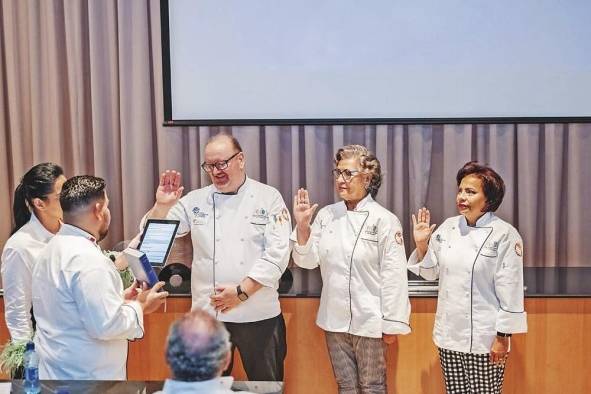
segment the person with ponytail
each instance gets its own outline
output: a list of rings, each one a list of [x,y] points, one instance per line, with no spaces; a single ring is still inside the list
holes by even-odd
[[[30,340],[33,334],[33,325],[31,317],[31,308],[32,304],[31,295],[32,269],[40,253],[48,242],[61,227],[62,211],[59,200],[61,189],[66,178],[61,167],[53,163],[42,163],[36,165],[27,171],[16,188],[14,195],[13,212],[15,225],[11,236],[7,241],[1,254],[1,271],[4,294],[5,318],[12,342],[20,342]]]

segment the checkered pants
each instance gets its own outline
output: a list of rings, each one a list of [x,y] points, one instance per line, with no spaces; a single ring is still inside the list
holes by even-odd
[[[445,380],[447,394],[501,394],[505,368],[505,364],[498,365],[494,364],[489,361],[489,354],[477,354],[458,352],[445,349],[439,348],[439,353],[441,365]]]
[[[347,333],[338,333],[325,331],[325,335],[333,370],[340,394],[383,394],[387,393],[386,384],[386,358],[387,346],[381,338],[373,338],[358,336]]]

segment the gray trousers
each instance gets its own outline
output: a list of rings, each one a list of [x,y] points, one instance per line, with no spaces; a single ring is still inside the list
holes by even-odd
[[[386,358],[387,346],[381,338],[373,338],[358,336],[346,333],[338,333],[325,331],[326,340],[333,370],[340,394],[381,394],[387,392],[386,381]]]

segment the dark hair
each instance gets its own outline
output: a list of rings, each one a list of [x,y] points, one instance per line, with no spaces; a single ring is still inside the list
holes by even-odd
[[[13,212],[15,224],[11,234],[13,234],[29,221],[31,217],[31,210],[33,210],[33,198],[45,199],[53,192],[55,183],[58,177],[64,174],[63,170],[59,165],[49,162],[35,165],[24,174],[16,188],[14,193]]]
[[[87,207],[94,202],[105,198],[105,181],[101,178],[88,175],[82,175],[80,176],[75,176],[67,180],[63,185],[60,197],[60,203],[64,213],[69,213],[81,208]]]
[[[231,348],[228,332],[222,323],[203,310],[195,310],[185,315],[171,326],[167,340],[166,357],[168,364],[176,380],[185,381],[203,381],[215,378],[223,367]]]
[[[205,145],[206,146],[213,142],[214,142],[220,139],[227,139],[231,142],[232,146],[236,151],[241,152],[242,152],[242,148],[238,140],[232,135],[226,132],[219,132],[208,139]]]
[[[505,185],[501,176],[490,167],[485,165],[482,165],[475,161],[470,161],[463,166],[458,172],[456,177],[457,185],[459,186],[463,178],[469,175],[475,175],[482,181],[483,189],[487,202],[483,210],[485,212],[496,211],[502,202],[505,192]]]
[[[367,173],[371,175],[370,183],[366,191],[374,198],[376,197],[382,181],[381,166],[379,161],[376,156],[365,147],[361,145],[347,145],[338,150],[335,155],[335,164],[337,164],[343,159],[354,158],[358,158],[363,172]]]

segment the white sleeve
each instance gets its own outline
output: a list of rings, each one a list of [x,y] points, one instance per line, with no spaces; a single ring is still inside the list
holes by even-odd
[[[319,260],[318,245],[322,230],[322,224],[325,216],[324,214],[325,210],[320,210],[311,226],[311,231],[309,239],[305,245],[299,245],[297,241],[297,229],[294,228],[290,238],[293,248],[292,256],[294,263],[300,267],[307,269],[313,269],[319,266]]]
[[[517,232],[512,230],[506,239],[502,241],[499,247],[499,256],[497,268],[494,279],[495,292],[500,304],[500,308],[497,314],[496,325],[496,331],[506,333],[522,333],[527,332],[527,318],[524,309],[523,254],[523,243],[521,238]]]
[[[142,338],[144,333],[143,324],[143,312],[138,302],[125,302],[121,294],[115,285],[115,280],[120,280],[115,272],[108,272],[109,267],[103,268],[94,268],[77,273],[72,279],[71,288],[73,297],[77,305],[79,316],[86,330],[91,337],[99,340],[128,339]],[[77,257],[74,259],[81,259],[84,257]]]
[[[10,248],[3,251],[2,258],[1,272],[4,292],[5,320],[12,340],[16,341],[21,340],[31,340],[33,332],[31,317],[32,297],[32,272],[24,257],[17,250]]]
[[[440,250],[440,246],[442,233],[442,227],[440,226],[431,236],[426,254],[421,261],[418,261],[417,249],[414,250],[409,258],[407,269],[416,275],[428,280],[437,280],[439,277],[439,270],[438,255]]]
[[[167,220],[179,220],[180,222],[177,231],[176,237],[181,237],[189,233],[191,229],[191,223],[189,217],[189,212],[186,205],[187,201],[186,196],[178,201],[169,211],[166,217]],[[147,220],[148,212],[141,218],[139,229],[140,233],[143,233],[144,227]]]
[[[291,218],[284,202],[279,192],[277,192],[269,210],[269,223],[265,226],[264,235],[264,250],[262,256],[255,261],[247,276],[253,279],[264,286],[271,287],[276,287],[289,262],[289,240],[291,225]]]
[[[382,314],[382,332],[386,334],[408,334],[411,330],[409,323],[410,313],[411,309],[408,292],[408,282],[406,264],[406,257],[403,239],[402,227],[398,219],[392,214],[389,218],[384,218],[385,222],[380,231],[378,242],[378,247],[380,258],[380,275],[382,284],[380,291]]]

